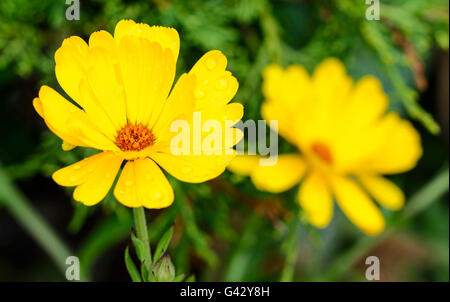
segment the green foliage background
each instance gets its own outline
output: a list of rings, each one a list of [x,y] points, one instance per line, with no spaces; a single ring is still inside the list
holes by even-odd
[[[226,173],[214,181],[197,185],[186,184],[170,179],[177,197],[173,206],[160,211],[151,211],[149,231],[153,245],[170,226],[174,224],[174,234],[169,251],[178,272],[194,273],[198,280],[250,281],[261,280],[327,281],[346,280],[364,280],[364,255],[381,254],[383,280],[419,281],[423,280],[448,281],[448,140],[438,136],[440,129],[432,114],[435,86],[431,80],[427,91],[418,82],[421,78],[432,79],[438,49],[448,50],[448,0],[381,0],[381,21],[368,21],[365,17],[367,6],[363,0],[270,1],[266,0],[163,0],[147,1],[101,0],[81,1],[81,21],[67,21],[65,0],[1,0],[0,8],[0,96],[2,137],[0,157],[0,219],[9,215],[49,252],[56,264],[51,263],[47,256],[37,253],[28,267],[20,267],[5,253],[0,253],[0,280],[63,280],[56,268],[64,269],[63,257],[71,248],[80,258],[84,277],[96,280],[128,280],[124,262],[105,263],[98,260],[115,251],[122,257],[125,245],[130,243],[131,211],[116,202],[111,194],[98,206],[88,208],[72,201],[70,189],[65,192],[48,178],[54,170],[91,154],[92,150],[78,148],[70,152],[61,151],[59,139],[48,131],[30,104],[42,83],[62,91],[55,79],[53,55],[64,39],[73,34],[87,39],[90,33],[102,29],[112,32],[116,23],[125,18],[154,25],[172,26],[179,31],[181,39],[180,58],[177,67],[178,74],[186,71],[208,50],[219,49],[227,56],[230,69],[239,80],[240,88],[235,100],[245,106],[245,119],[260,119],[261,89],[261,71],[268,63],[278,63],[284,66],[294,63],[303,64],[310,71],[324,58],[334,56],[342,60],[354,78],[373,73],[380,78],[391,101],[391,108],[412,119],[421,133],[426,154],[414,171],[393,178],[405,191],[409,200],[404,211],[397,213],[385,212],[388,222],[387,232],[376,238],[366,237],[348,222],[338,209],[330,227],[320,231],[309,226],[295,202],[295,189],[277,196],[256,191],[248,179]],[[52,225],[56,224],[56,233],[44,221],[33,223],[34,208]],[[280,153],[293,149],[286,142],[280,141]],[[52,191],[36,193],[42,183]],[[59,213],[68,220],[56,223]],[[46,212],[41,202],[55,209]],[[69,244],[60,245],[58,235]],[[12,239],[11,249],[18,248]]]

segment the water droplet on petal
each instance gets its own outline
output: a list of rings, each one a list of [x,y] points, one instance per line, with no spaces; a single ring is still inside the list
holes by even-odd
[[[75,164],[73,168],[75,169],[73,170],[78,170],[82,167],[78,164]]]
[[[201,90],[200,89],[196,89],[195,91],[195,95],[197,98],[201,98],[204,97],[205,93]]]
[[[216,61],[212,58],[210,58],[206,63],[208,69],[211,71],[216,67]]]
[[[161,198],[161,194],[159,192],[155,192],[157,193],[154,193],[153,198],[154,196],[155,201],[156,200]]]
[[[189,173],[193,170],[189,167],[184,167],[182,171],[184,172],[182,173]]]
[[[128,187],[133,185],[133,181],[131,180],[127,180],[125,184],[127,185],[125,186],[129,186]]]
[[[217,87],[217,89],[222,90],[224,90],[227,86],[227,82],[225,78],[223,78],[219,80],[216,85]]]

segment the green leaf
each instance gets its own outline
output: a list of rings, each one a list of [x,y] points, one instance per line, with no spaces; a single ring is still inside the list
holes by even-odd
[[[186,282],[195,282],[196,281],[195,276],[196,275],[192,275],[188,277],[185,281]]]
[[[144,282],[148,282],[149,280],[149,274],[147,270],[145,265],[143,264],[141,264],[141,276]]]
[[[158,243],[155,251],[153,263],[156,263],[164,253],[167,249],[170,242],[171,238],[173,234],[173,227],[171,227],[162,237]]]
[[[127,270],[133,282],[142,282],[141,276],[140,275],[134,263],[129,254],[129,250],[128,245],[125,250],[125,262]]]
[[[153,273],[149,273],[148,276],[148,281],[151,282],[157,282],[157,281]]]
[[[131,233],[131,235],[132,241],[135,247],[136,252],[138,259],[142,262],[144,261],[145,249],[145,243],[134,235],[134,233]]]
[[[178,275],[173,279],[172,283],[173,282],[180,282],[185,278],[185,274],[183,273]]]

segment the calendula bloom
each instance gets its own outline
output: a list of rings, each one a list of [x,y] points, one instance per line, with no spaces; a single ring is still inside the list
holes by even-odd
[[[382,214],[369,195],[383,207],[393,210],[399,210],[404,205],[404,196],[400,188],[380,175],[398,173],[410,170],[415,166],[422,153],[419,134],[408,121],[400,118],[396,112],[386,112],[389,102],[380,82],[374,76],[365,76],[355,83],[347,74],[342,63],[336,59],[327,59],[316,68],[311,77],[302,66],[294,65],[284,69],[277,65],[268,66],[263,73],[263,93],[266,99],[262,106],[262,115],[265,120],[278,120],[278,130],[280,135],[298,148],[301,154],[281,154],[274,166],[260,166],[257,156],[246,155],[236,157],[228,168],[239,174],[249,175],[257,189],[278,193],[290,189],[304,178],[297,194],[299,203],[305,212],[310,223],[321,228],[327,226],[333,215],[333,196],[347,217],[366,234],[377,234],[383,230],[385,223]]]
[[[66,93],[78,106],[73,104],[47,85],[40,88],[38,99],[34,98],[33,105],[50,130],[63,140],[62,148],[67,151],[77,146],[96,148],[101,152],[55,172],[52,177],[61,186],[76,186],[73,194],[74,199],[86,205],[93,205],[101,201],[109,191],[123,163],[123,167],[113,192],[118,201],[129,207],[163,208],[170,205],[174,198],[173,190],[160,167],[179,180],[193,183],[204,182],[221,174],[234,156],[232,148],[239,134],[235,128],[231,131],[236,139],[224,141],[229,143],[214,145],[219,152],[210,155],[203,152],[174,155],[171,151],[171,142],[176,133],[169,128],[174,120],[186,120],[190,125],[194,122],[193,113],[201,113],[203,120],[215,120],[222,124],[227,120],[240,120],[243,114],[243,106],[236,103],[228,104],[238,90],[238,82],[226,68],[227,60],[220,51],[214,50],[205,54],[188,73],[181,75],[172,89],[180,43],[176,29],[135,23],[131,20],[122,20],[115,26],[114,37],[105,31],[94,32],[87,43],[77,36],[67,37],[55,54],[55,71],[58,82]]]

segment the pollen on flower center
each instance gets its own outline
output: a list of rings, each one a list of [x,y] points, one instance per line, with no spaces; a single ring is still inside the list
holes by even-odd
[[[123,151],[139,151],[149,146],[153,145],[155,138],[152,132],[141,124],[136,125],[127,125],[118,132],[116,139],[116,145]]]
[[[325,144],[318,142],[317,142],[312,145],[312,150],[320,159],[329,164],[331,164],[333,161],[332,155],[330,149]]]

